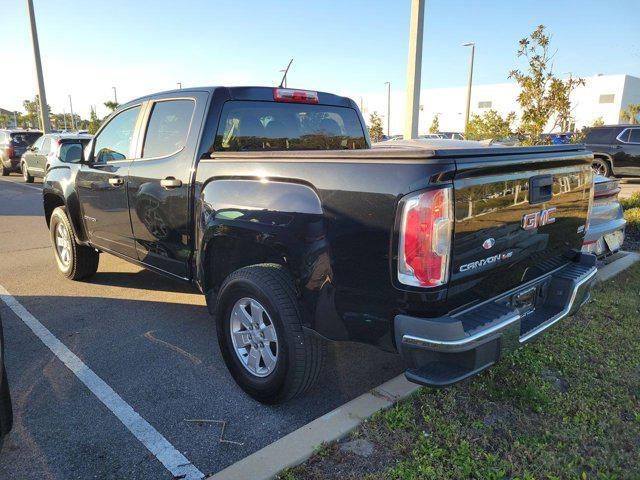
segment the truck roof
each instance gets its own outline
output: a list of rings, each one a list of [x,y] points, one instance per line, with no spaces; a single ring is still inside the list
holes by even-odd
[[[125,105],[132,103],[151,99],[169,94],[184,94],[190,92],[206,92],[212,94],[217,90],[225,89],[232,100],[274,101],[274,89],[279,87],[255,86],[236,86],[232,87],[218,86],[206,86],[202,87],[196,87],[170,90],[158,92],[134,99],[128,102]],[[350,98],[336,95],[330,93],[313,90],[318,93],[320,104],[353,108],[357,105]],[[309,89],[287,88],[287,90],[311,90]]]

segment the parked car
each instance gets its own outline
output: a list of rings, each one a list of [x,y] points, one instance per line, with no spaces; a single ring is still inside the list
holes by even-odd
[[[27,148],[33,144],[38,138],[42,136],[42,132],[37,131],[17,130],[0,130],[0,164],[2,176],[7,176],[11,172],[20,172],[20,158]]]
[[[423,140],[434,139],[443,139],[444,137],[443,135],[439,134],[430,133],[428,134],[419,135],[418,138]]]
[[[42,136],[31,146],[27,150],[22,156],[20,165],[23,176],[26,183],[32,183],[35,177],[43,178],[51,168],[58,165],[80,161],[82,148],[87,144],[92,137],[91,135],[68,134],[61,134],[47,134]]]
[[[51,170],[43,182],[44,211],[58,269],[67,279],[88,279],[98,268],[100,252],[110,253],[201,289],[215,318],[219,346],[230,373],[243,389],[258,400],[271,403],[287,400],[307,390],[322,370],[326,340],[365,342],[403,355],[410,381],[431,386],[452,384],[490,367],[508,352],[577,310],[585,302],[596,271],[595,256],[581,252],[592,188],[591,154],[580,145],[507,148],[450,140],[384,142],[372,149],[364,121],[353,100],[323,92],[261,87],[214,87],[163,92],[134,100],[113,111],[84,150],[82,161]]]
[[[589,216],[589,223],[582,247],[583,252],[593,253],[599,257],[603,258],[619,251],[624,241],[626,221],[624,217],[623,209],[618,200],[618,195],[620,191],[619,180],[605,177],[597,174],[594,178],[594,200]]]
[[[1,315],[0,318],[0,451],[4,441],[4,437],[8,434],[12,427],[13,419],[12,408],[8,381],[4,361],[4,339]]]
[[[586,134],[584,142],[588,150],[594,153],[593,169],[595,173],[609,177],[613,175],[618,176],[640,176],[640,126],[626,125],[608,125],[610,126],[594,127],[589,129]]]
[[[460,140],[465,140],[464,134],[459,132],[439,132],[439,133],[442,137],[443,138],[447,139]]]

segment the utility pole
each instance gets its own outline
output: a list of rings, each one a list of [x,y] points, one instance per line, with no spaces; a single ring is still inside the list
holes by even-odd
[[[465,118],[464,132],[467,133],[470,115],[470,110],[471,96],[473,76],[474,59],[475,43],[471,42],[466,43],[462,46],[471,46],[470,67],[468,85],[467,98]]]
[[[390,88],[391,82],[388,81],[384,83],[387,85],[387,137],[390,137]]]
[[[117,98],[117,94],[116,87],[114,86],[112,87],[114,94],[114,102],[117,104],[118,103]]]
[[[30,21],[30,25],[37,79],[39,95],[40,111],[40,115],[44,134],[45,133],[49,133],[51,129],[49,115],[46,98],[44,83],[42,68],[40,56],[40,52],[35,19],[35,14],[32,0],[27,0],[28,13]]]
[[[71,119],[71,126],[73,130],[76,130],[76,126],[75,121],[72,104],[72,99],[70,93],[69,96],[70,109]]]
[[[409,48],[407,75],[407,83],[406,106],[404,135],[404,139],[412,139],[417,138],[418,134],[419,109],[421,76],[422,54],[425,0],[412,0],[411,5]]]

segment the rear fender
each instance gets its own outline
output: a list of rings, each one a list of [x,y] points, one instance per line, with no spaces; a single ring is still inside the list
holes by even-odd
[[[199,247],[196,256],[197,281],[203,291],[214,293],[206,297],[212,300],[226,277],[239,268],[258,263],[278,263],[286,267],[293,279],[298,293],[302,297],[303,316],[307,325],[313,324],[317,294],[328,278],[332,278],[330,255],[321,203],[316,191],[306,184],[289,181],[277,181],[253,178],[219,178],[209,182],[203,187],[197,207],[198,226],[200,231]]]

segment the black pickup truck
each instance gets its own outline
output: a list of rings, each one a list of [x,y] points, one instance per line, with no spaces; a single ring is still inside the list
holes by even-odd
[[[365,342],[402,354],[410,381],[438,387],[462,380],[494,364],[503,355],[575,311],[586,301],[596,271],[594,255],[580,253],[592,196],[591,153],[576,145],[521,148],[495,147],[472,142],[446,140],[396,142],[372,148],[362,116],[352,100],[327,93],[264,87],[218,87],[179,90],[145,96],[120,107],[106,120],[77,163],[53,166],[44,180],[44,209],[59,270],[70,279],[84,279],[96,272],[100,252],[113,254],[162,274],[195,284],[206,296],[226,364],[238,384],[254,398],[271,403],[286,400],[308,389],[322,369],[326,339]]]

